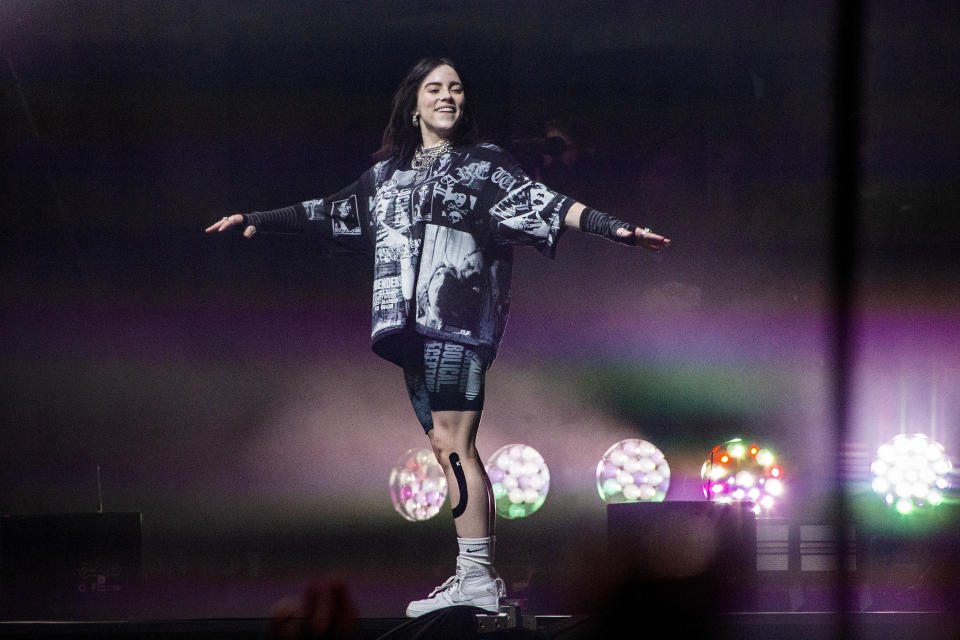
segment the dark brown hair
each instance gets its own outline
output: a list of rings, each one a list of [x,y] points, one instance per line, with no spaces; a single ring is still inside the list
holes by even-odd
[[[384,131],[381,148],[373,154],[374,160],[385,160],[392,157],[403,159],[411,155],[421,142],[420,127],[414,127],[411,120],[412,114],[416,110],[418,93],[421,83],[432,70],[441,65],[447,65],[456,69],[451,59],[444,57],[428,57],[421,60],[414,65],[400,84],[393,97],[390,118]],[[471,100],[465,100],[462,109],[462,113],[451,140],[452,144],[458,144],[475,142],[479,136],[479,129],[470,104]]]

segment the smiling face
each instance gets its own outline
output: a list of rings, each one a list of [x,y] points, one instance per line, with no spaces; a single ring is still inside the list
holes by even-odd
[[[436,67],[425,77],[418,90],[416,110],[413,115],[418,115],[423,147],[431,147],[451,138],[463,114],[464,96],[463,85],[457,72],[449,65],[443,64]]]

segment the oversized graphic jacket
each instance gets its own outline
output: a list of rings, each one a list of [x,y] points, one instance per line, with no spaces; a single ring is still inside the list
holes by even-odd
[[[426,169],[416,170],[394,158],[380,162],[364,172],[358,181],[329,197],[271,211],[245,214],[245,221],[263,231],[304,232],[318,236],[322,248],[329,253],[367,253],[374,258],[371,347],[378,355],[402,366],[404,336],[407,331],[476,347],[491,361],[495,357],[508,317],[513,246],[530,245],[553,258],[566,213],[574,201],[529,178],[509,154],[491,143],[453,147]]]

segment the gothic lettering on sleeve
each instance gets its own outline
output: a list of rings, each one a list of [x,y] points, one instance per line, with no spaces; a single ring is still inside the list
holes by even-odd
[[[480,188],[481,184],[489,178],[490,161],[477,161],[461,167],[457,167],[454,171],[456,182],[460,183],[463,187],[476,190]]]
[[[498,167],[491,176],[491,181],[505,191],[509,191],[514,188],[518,180],[508,171],[502,167]]]

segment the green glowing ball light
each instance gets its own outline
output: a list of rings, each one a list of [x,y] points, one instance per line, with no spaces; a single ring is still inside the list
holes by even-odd
[[[633,502],[659,502],[664,500],[670,483],[670,468],[662,452],[656,446],[646,441],[634,438],[619,441],[608,448],[599,461],[596,472],[597,491],[604,502],[615,504]]]
[[[512,444],[499,448],[488,460],[485,468],[490,479],[495,500],[497,514],[506,519],[514,519],[528,516],[537,511],[545,502],[549,488],[550,477],[548,468],[541,454],[531,447],[523,444]]]
[[[944,493],[950,486],[949,476],[952,470],[952,464],[943,446],[922,434],[900,434],[881,445],[871,466],[873,490],[889,505],[902,515],[910,515],[919,509],[928,510],[941,504],[944,498]]]

